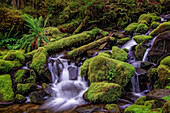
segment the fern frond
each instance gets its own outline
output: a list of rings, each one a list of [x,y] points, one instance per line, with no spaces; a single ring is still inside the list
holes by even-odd
[[[46,26],[47,22],[52,15],[53,14],[49,14],[45,20],[43,28]]]
[[[6,38],[10,38],[9,37],[15,25],[13,25]]]

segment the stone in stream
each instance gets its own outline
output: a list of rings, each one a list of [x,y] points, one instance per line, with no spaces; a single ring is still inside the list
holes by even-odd
[[[45,98],[46,94],[44,91],[33,91],[35,92],[31,92],[29,96],[29,98],[32,103],[43,104],[45,101],[44,96]]]
[[[128,54],[122,49],[118,48],[117,46],[113,46],[112,49],[112,58],[118,60],[122,61],[126,61],[127,59]]]
[[[69,75],[69,79],[71,80],[75,80],[76,79],[78,74],[77,71],[78,71],[76,67],[70,66],[68,67]]]
[[[15,98],[15,102],[18,103],[23,103],[27,100],[26,99],[23,95],[19,94],[16,94]]]
[[[18,83],[17,86],[17,91],[15,91],[19,94],[21,94],[25,96],[26,95],[27,95],[33,91],[36,90],[36,85],[33,83],[29,83],[21,84],[23,83]]]

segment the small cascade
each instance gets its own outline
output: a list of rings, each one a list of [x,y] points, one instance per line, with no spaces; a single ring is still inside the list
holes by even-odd
[[[147,56],[150,51],[152,48],[154,42],[157,37],[157,36],[150,41],[149,42],[148,44],[151,46],[146,50],[144,55],[142,61],[147,61],[148,60]]]
[[[131,49],[134,45],[138,45],[137,44],[133,38],[131,40],[124,44],[121,48],[121,49],[125,48],[129,50],[131,50]]]
[[[49,63],[48,62],[48,67],[51,73],[52,79],[52,87],[54,95],[49,99],[47,101],[43,106],[42,104],[42,109],[49,109],[55,112],[61,111],[70,110],[76,107],[86,103],[82,97],[84,93],[88,88],[85,80],[80,75],[80,67],[75,66],[75,64],[73,63],[68,63],[67,59],[61,59],[61,56],[63,55],[59,55],[54,58],[51,58],[51,57],[48,59]]]
[[[138,93],[140,92],[139,77],[137,74],[136,74],[132,77],[131,81],[132,85],[132,91]]]

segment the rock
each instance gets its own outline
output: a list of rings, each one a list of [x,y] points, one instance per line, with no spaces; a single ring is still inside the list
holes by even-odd
[[[44,97],[46,96],[45,92],[43,91],[35,91],[33,93],[32,91],[29,95],[29,98],[32,103],[43,104],[45,101]]]
[[[153,37],[152,36],[144,35],[137,35],[132,38],[139,44],[142,43],[144,43],[149,40],[153,39]]]
[[[0,60],[0,74],[4,74],[13,72],[14,70],[22,66],[19,61],[10,61],[4,60]]]
[[[143,34],[147,32],[148,28],[149,27],[145,24],[139,24],[137,28],[136,27],[136,32],[139,33],[143,33]]]
[[[147,106],[141,105],[136,105],[134,104],[128,107],[124,110],[124,113],[141,113],[145,111],[145,112],[150,110],[151,109]]]
[[[77,77],[78,73],[77,72],[77,68],[75,67],[70,66],[68,67],[69,75],[69,79],[71,80],[75,80]]]
[[[148,70],[152,67],[156,65],[155,64],[147,61],[143,62],[141,62],[141,68],[147,70]]]
[[[106,104],[106,108],[112,113],[120,113],[120,112],[119,108],[117,104]]]
[[[153,90],[146,95],[146,99],[149,100],[155,100],[155,101],[157,108],[162,107],[163,107],[163,105],[168,101],[165,99],[163,99],[163,97],[168,96],[170,95],[170,89],[157,89]]]
[[[132,34],[135,29],[137,28],[138,24],[139,23],[132,23],[128,25],[124,30],[126,33],[131,34]]]
[[[144,104],[146,100],[146,96],[144,96],[139,98],[135,101],[134,105],[135,104],[140,105],[144,105]]]
[[[119,84],[120,86],[124,87],[129,81],[134,74],[135,72],[135,68],[131,65],[127,63],[117,60],[109,58],[102,56],[98,56],[94,57],[91,61],[89,65],[89,75],[88,80],[89,78],[90,82],[94,82],[107,81]]]
[[[119,45],[123,45],[130,40],[132,40],[128,37],[127,37],[125,38],[124,38],[117,40],[117,44]]]
[[[16,94],[15,99],[16,104],[17,103],[21,103],[20,104],[25,102],[26,100],[26,99],[23,95],[19,94]]]
[[[135,54],[136,58],[138,61],[142,61],[144,55],[146,50],[147,50],[147,47],[143,44],[142,43],[138,44],[135,48]]]
[[[4,75],[0,75],[0,104],[3,103],[1,104],[5,103],[12,102],[14,101],[14,92],[12,87],[12,83],[11,76],[8,74]]]
[[[33,83],[28,83],[24,84],[18,83],[17,86],[17,93],[20,94],[24,95],[24,96],[29,94],[31,92],[35,90],[36,90],[36,85]]]
[[[155,63],[159,63],[160,61],[161,60],[165,57],[170,54],[170,48],[169,50],[170,46],[170,31],[165,31],[167,32],[164,32],[158,35],[155,40],[154,42],[151,50],[148,54],[148,61]]]
[[[128,54],[123,50],[117,47],[118,46],[113,46],[112,49],[112,58],[118,60],[122,61],[126,61],[127,59]]]
[[[146,20],[148,24],[149,23],[150,23],[154,21],[160,21],[162,19],[154,13],[146,13],[148,14],[143,14],[139,17],[138,22],[139,23],[141,22],[139,21]]]
[[[89,74],[88,73],[89,69],[89,65],[92,59],[91,57],[90,59],[86,59],[83,63],[83,64],[80,69],[80,74],[83,78],[83,76],[87,77]]]
[[[87,92],[87,97],[90,102],[97,103],[101,103],[99,102],[106,103],[110,103],[116,100],[121,94],[121,86],[118,86],[120,85],[114,83],[98,82],[92,82]]]
[[[170,30],[170,22],[165,22],[161,24],[160,24],[157,28],[152,31],[151,32],[149,35],[154,37],[155,36],[159,35],[158,34],[168,30]]]
[[[163,113],[170,113],[170,101],[169,101],[165,103],[162,109],[163,109]]]
[[[150,27],[153,29],[157,28],[160,24],[159,22],[155,22],[155,21],[151,23]]]

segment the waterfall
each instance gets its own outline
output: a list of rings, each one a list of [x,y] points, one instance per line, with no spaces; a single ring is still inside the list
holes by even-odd
[[[150,42],[149,40],[150,47],[146,50],[144,55],[142,61],[147,61],[148,60],[147,56],[148,54],[152,48],[154,42],[157,37],[158,36],[154,37]]]
[[[129,50],[131,50],[131,49],[134,45],[138,45],[137,44],[134,40],[133,37],[131,40],[124,44],[121,48],[121,49],[125,48]]]
[[[69,64],[67,60],[68,59],[62,59],[61,56],[63,55],[58,55],[54,58],[49,57],[48,62],[49,62],[48,65],[49,71],[51,72],[52,80],[52,87],[54,95],[43,105],[42,106],[43,109],[49,109],[55,112],[70,110],[76,107],[77,106],[84,104],[86,104],[86,103],[82,97],[84,93],[88,88],[85,80],[80,75],[80,67],[75,66],[75,64],[73,63]],[[70,72],[69,70],[70,68]]]

